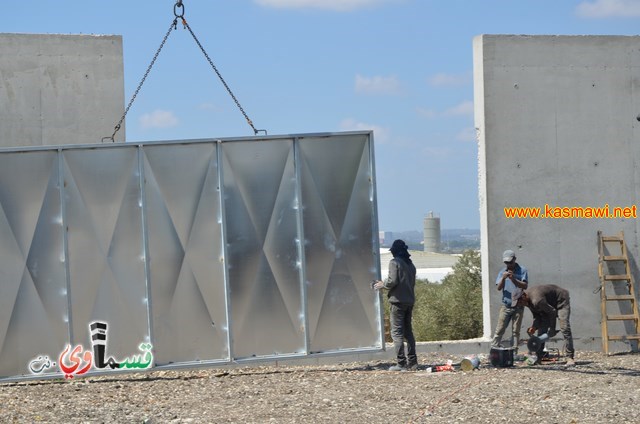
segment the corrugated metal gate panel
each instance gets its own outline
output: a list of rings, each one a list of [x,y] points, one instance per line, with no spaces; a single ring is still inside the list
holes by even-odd
[[[357,348],[375,345],[381,336],[375,309],[370,307],[379,297],[367,284],[377,272],[371,253],[371,240],[377,237],[372,209],[373,200],[370,153],[367,135],[355,136],[337,136],[330,138],[309,137],[300,141],[300,166],[304,229],[310,351],[317,352],[334,349]]]
[[[69,338],[68,322],[67,287],[64,257],[62,217],[59,186],[57,153],[53,151],[39,151],[26,153],[5,153],[0,156],[0,376],[18,375],[30,372],[24,365],[31,359],[26,357],[31,354],[62,351]]]
[[[148,230],[149,274],[151,293],[153,331],[156,363],[161,364],[199,360],[229,360],[225,291],[221,212],[216,143],[172,145],[150,145],[143,147],[146,209],[146,221]]]
[[[64,186],[65,219],[67,231],[69,290],[71,309],[70,319],[73,344],[87,344],[88,324],[96,320],[109,322],[109,332],[119,335],[109,340],[108,353],[117,357],[125,356],[131,353],[142,340],[149,340],[149,332],[146,302],[147,297],[142,230],[141,197],[138,164],[138,149],[134,146],[106,149],[74,149],[61,151]]]
[[[225,216],[231,319],[233,338],[232,351],[235,358],[244,358],[299,353],[305,353],[304,330],[297,235],[296,200],[296,181],[294,169],[293,139],[260,143],[245,141],[230,143],[224,146],[223,169]]]
[[[369,281],[379,275],[377,224],[372,140],[369,131],[320,135],[297,135],[278,137],[48,148],[0,151],[0,377],[5,380],[62,376],[60,369],[49,365],[37,373],[28,367],[37,357],[61,361],[66,345],[82,345],[89,360],[92,341],[88,326],[93,321],[108,322],[109,334],[105,357],[126,358],[142,343],[153,343],[154,367],[172,368],[309,355],[384,349],[379,296],[370,289]],[[93,367],[86,374],[106,372]]]

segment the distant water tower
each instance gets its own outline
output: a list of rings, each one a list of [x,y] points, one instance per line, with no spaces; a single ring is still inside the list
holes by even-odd
[[[424,219],[424,252],[439,252],[440,248],[441,235],[440,228],[440,217],[436,217],[431,210]]]

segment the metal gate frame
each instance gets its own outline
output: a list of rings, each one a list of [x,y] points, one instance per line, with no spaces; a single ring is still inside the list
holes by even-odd
[[[380,278],[380,266],[373,140],[372,131],[177,141],[0,149],[0,381],[97,375],[115,372],[211,366],[384,350],[383,315],[380,294],[370,289],[370,280]]]

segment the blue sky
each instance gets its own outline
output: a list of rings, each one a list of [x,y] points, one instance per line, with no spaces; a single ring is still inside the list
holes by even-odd
[[[638,35],[640,24],[640,0],[287,0],[183,0],[185,18],[257,128],[268,130],[269,135],[374,129],[380,230],[421,230],[423,217],[431,210],[440,215],[442,228],[479,228],[477,177],[477,153],[473,117],[473,88],[472,37],[482,34],[575,35]],[[189,34],[181,25],[172,33],[128,115],[126,131],[127,141],[137,141],[252,136],[252,131]],[[112,0],[25,0],[5,5],[0,33],[115,34],[123,36],[126,103],[130,99],[172,21],[175,0],[134,1]]]

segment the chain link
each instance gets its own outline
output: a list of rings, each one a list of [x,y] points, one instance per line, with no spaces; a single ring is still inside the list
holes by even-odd
[[[121,126],[128,112],[135,100],[144,83],[155,63],[160,53],[172,31],[177,29],[177,22],[180,18],[184,27],[188,30],[202,52],[212,68],[215,72],[240,111],[256,135],[260,132],[267,134],[266,130],[257,130],[217,68],[214,64],[187,22],[184,18],[184,6],[182,0],[177,0],[174,6],[174,14],[175,18],[172,22],[144,75],[127,106],[122,116],[114,128],[113,134],[109,137],[103,137],[102,142],[109,140],[115,143],[115,135],[121,128]],[[182,8],[181,14],[177,11]]]
[[[135,91],[124,112],[124,113],[114,128],[113,134],[109,137],[103,137],[102,142],[106,140],[111,140],[111,142],[115,142],[114,138],[117,132],[121,129],[121,125],[144,83],[159,55],[173,29],[175,29],[177,25],[177,16],[172,22],[159,47],[156,52],[143,77]]]
[[[240,111],[253,131],[255,136],[260,132],[264,132],[266,136],[266,130],[257,130],[245,111],[218,70],[209,56],[192,30],[188,23],[183,18],[183,23],[190,33],[196,43],[213,69]]]
[[[182,5],[182,0],[177,0],[175,5],[174,6],[174,16],[177,18],[183,18],[184,16],[184,11],[185,11],[183,3]],[[182,8],[182,12],[179,14],[178,15],[177,10],[180,8]]]

